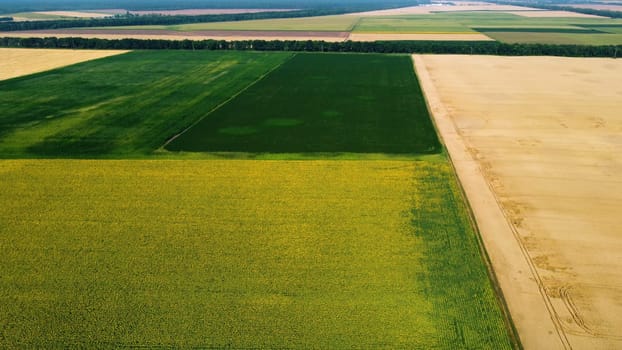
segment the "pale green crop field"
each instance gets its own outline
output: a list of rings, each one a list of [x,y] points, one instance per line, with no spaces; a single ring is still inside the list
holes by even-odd
[[[554,28],[575,27],[584,24],[608,24],[617,25],[622,24],[622,20],[617,19],[583,18],[534,18],[524,17],[512,14],[488,12],[462,12],[460,13],[441,13],[418,15],[410,15],[362,18],[354,28],[354,32],[379,33],[465,33],[476,32],[472,28],[484,27],[533,28],[550,27]]]

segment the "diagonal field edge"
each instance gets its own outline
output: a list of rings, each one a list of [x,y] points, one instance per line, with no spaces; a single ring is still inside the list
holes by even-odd
[[[256,84],[296,56],[298,54],[293,54],[287,58],[265,73],[260,76],[245,87],[240,90],[229,98],[216,106],[209,111],[202,117],[201,117],[180,132],[176,134],[170,138],[161,146],[155,150],[156,152],[167,151],[165,149],[167,145],[188,131],[198,124],[214,112],[231,101],[254,85]]]

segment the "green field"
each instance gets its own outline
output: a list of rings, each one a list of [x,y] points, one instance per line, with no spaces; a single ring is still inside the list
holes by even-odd
[[[384,153],[395,154],[426,154],[440,152],[440,146],[428,114],[426,106],[413,70],[410,56],[343,54],[298,54],[268,76],[210,115],[166,146],[168,150],[177,151],[280,153],[331,152]]]
[[[0,282],[2,345],[9,348],[117,348],[121,347],[280,348],[382,348],[509,349],[510,341],[449,164],[439,156],[438,161],[230,161],[70,160],[0,160],[0,249]]]
[[[473,28],[488,27],[525,28],[580,28],[584,24],[588,26],[595,24],[603,25],[608,24],[615,26],[621,24],[622,20],[616,19],[590,18],[532,18],[506,13],[482,12],[462,12],[460,13],[440,13],[420,15],[407,15],[363,18],[358,22],[353,31],[364,33],[465,33],[477,31]]]
[[[0,82],[0,104],[2,111],[0,122],[0,158],[34,157],[133,157],[148,154],[163,144],[171,135],[207,114],[213,109],[290,57],[288,53],[154,51],[135,52],[76,65],[52,71]]]

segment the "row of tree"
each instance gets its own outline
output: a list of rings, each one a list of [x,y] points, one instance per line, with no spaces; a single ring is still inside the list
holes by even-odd
[[[237,50],[335,52],[382,53],[464,54],[474,54],[516,56],[557,56],[580,57],[610,57],[615,58],[622,53],[622,45],[593,46],[585,45],[521,44],[509,44],[492,41],[387,41],[365,42],[283,41],[248,40],[238,41],[211,40],[191,41],[125,39],[116,40],[89,38],[17,38],[5,37],[0,39],[0,47],[45,48],[95,49],[154,50]]]

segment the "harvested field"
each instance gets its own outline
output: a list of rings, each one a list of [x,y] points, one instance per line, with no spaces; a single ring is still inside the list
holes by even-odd
[[[622,118],[620,114],[622,95],[622,61],[609,59],[532,57],[454,56],[416,56],[415,63],[433,114],[471,203],[502,288],[525,348],[615,349],[622,347],[622,225],[619,213],[622,203],[622,184],[619,175],[622,171]]]
[[[393,40],[436,40],[459,41],[489,41],[493,39],[483,34],[461,33],[436,34],[420,33],[411,33],[399,34],[383,33],[379,34],[369,33],[351,33],[347,40],[358,41],[370,41]]]
[[[60,67],[66,66],[81,62],[102,58],[127,52],[118,50],[71,50],[49,49],[22,49],[0,48],[0,78],[2,80],[45,71]]]
[[[103,13],[99,12],[94,12],[72,11],[44,11],[40,12],[32,12],[36,14],[47,15],[64,17],[87,18],[102,18],[111,16],[112,14]]]
[[[391,161],[158,161],[0,160],[0,274],[2,345],[9,348],[233,348],[344,349],[361,348],[422,349],[511,349],[510,340],[478,250],[478,244],[448,162],[440,158],[433,162]]]
[[[296,9],[183,9],[181,10],[161,10],[139,11],[129,11],[133,14],[144,15],[154,14],[161,15],[187,15],[191,16],[202,15],[230,14],[254,13],[271,12],[283,12],[292,11]]]

